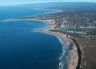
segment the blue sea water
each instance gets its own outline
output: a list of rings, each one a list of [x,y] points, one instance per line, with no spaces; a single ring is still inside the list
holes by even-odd
[[[16,33],[11,33],[0,35],[0,69],[57,69],[59,61],[58,58],[60,57],[61,49],[62,49],[61,44],[56,37],[48,35],[42,33],[26,32],[14,32]]]
[[[16,21],[3,22],[0,22],[0,33],[6,33],[10,32],[9,33],[15,32],[19,32],[22,31],[20,32],[24,31],[22,32],[29,31],[34,31],[32,30],[37,29],[41,27],[42,27],[42,28],[47,26],[48,24],[41,21],[37,21],[27,20],[18,20]]]
[[[50,35],[42,33],[36,32],[31,32],[34,30],[40,28],[46,27],[48,26],[47,23],[46,23],[39,21],[32,21],[24,20],[20,20],[18,21],[1,22],[0,23],[0,69],[58,69],[59,67],[59,62],[60,64],[59,57],[61,56],[62,52],[62,45],[58,39],[58,38],[52,35]],[[50,12],[52,12],[52,9],[51,11],[47,10],[34,10],[29,7],[17,6],[9,7],[9,6],[7,7],[0,7],[0,19],[6,19],[19,17],[35,15],[40,14],[44,14]]]
[[[0,19],[16,18],[19,17],[30,16],[37,15],[49,13],[53,12],[53,10],[50,10],[38,9],[33,8],[28,5],[16,5],[18,6],[14,5],[16,6],[7,6],[9,7],[4,6],[0,6]]]

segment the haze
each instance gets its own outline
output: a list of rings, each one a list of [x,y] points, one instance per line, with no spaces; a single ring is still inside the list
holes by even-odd
[[[0,0],[0,5],[10,5],[19,4],[26,3],[24,4],[28,3],[32,3],[45,2],[96,2],[96,0]]]

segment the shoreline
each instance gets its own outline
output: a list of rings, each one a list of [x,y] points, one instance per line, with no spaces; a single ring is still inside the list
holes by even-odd
[[[60,66],[59,69],[65,69],[63,68],[64,66],[66,64],[68,68],[67,69],[76,69],[78,63],[78,52],[77,52],[77,48],[75,44],[69,37],[67,37],[67,35],[64,35],[65,34],[59,33],[59,32],[46,31],[48,30],[36,31],[36,32],[41,32],[47,34],[55,36],[56,36],[62,44],[63,46],[62,46],[62,50],[68,50],[68,54],[65,56],[66,53],[63,52],[62,55],[60,56],[60,58],[59,58],[61,60],[59,66]],[[66,62],[65,64],[64,62]],[[63,57],[66,57],[66,58]],[[71,45],[72,45],[72,46]],[[66,60],[65,59],[66,59]],[[63,61],[62,61],[63,60]],[[64,60],[65,60],[65,61]]]
[[[55,9],[56,11],[54,12],[54,11],[52,11],[52,10],[54,10],[54,9],[41,9],[41,10],[51,10],[51,12],[47,12],[42,14],[41,12],[40,14],[34,14],[30,16],[28,15],[28,16],[21,16],[21,17],[18,16],[19,17],[3,18],[3,19],[0,19],[0,22],[5,21],[5,20],[16,20],[17,19],[23,18],[23,20],[28,18],[29,19],[29,17],[32,17],[32,16],[39,16],[39,15],[54,14],[54,13],[60,13],[60,12],[64,12],[62,10],[57,10],[57,9]],[[32,9],[35,9],[38,10],[38,8],[32,8]],[[40,9],[39,10],[40,10]],[[27,17],[27,18],[26,18]]]
[[[72,39],[72,37],[70,36],[68,36],[64,34],[59,32],[53,31],[51,30],[54,30],[56,26],[55,22],[51,22],[51,20],[48,20],[47,23],[50,24],[51,24],[52,28],[47,29],[43,30],[38,30],[35,32],[40,32],[51,35],[56,36],[62,44],[63,46],[62,45],[62,50],[68,50],[68,52],[69,50],[68,55],[65,56],[64,53],[65,55],[64,51],[60,57],[60,61],[61,60],[59,65],[59,69],[64,69],[64,65],[67,63],[67,69],[76,69],[76,68],[78,64],[78,58],[79,60],[77,46],[76,45]],[[67,57],[66,60],[63,58],[66,57]],[[66,63],[64,63],[64,59],[66,61]],[[44,22],[45,22],[45,21],[44,20]],[[63,61],[62,62],[62,60],[63,60]],[[68,60],[69,61],[67,61],[67,60]]]
[[[66,64],[67,68],[68,69],[76,69],[77,65],[78,65],[78,61],[79,57],[78,58],[78,53],[76,45],[72,39],[70,38],[73,38],[69,36],[64,34],[65,33],[61,33],[56,31],[51,31],[54,30],[57,25],[56,24],[55,20],[48,20],[36,19],[28,18],[24,19],[20,18],[22,19],[14,19],[2,20],[2,22],[15,21],[22,20],[26,20],[37,21],[41,21],[45,23],[49,23],[47,24],[51,26],[51,27],[44,29],[39,29],[41,30],[38,29],[33,31],[38,32],[39,32],[51,35],[56,36],[58,39],[62,44],[62,50],[63,52],[59,59],[60,59],[59,68],[60,69],[64,69],[64,65]],[[66,57],[67,58],[63,58],[65,57],[65,54],[63,50],[68,50]],[[64,64],[64,60],[67,62],[65,63]]]

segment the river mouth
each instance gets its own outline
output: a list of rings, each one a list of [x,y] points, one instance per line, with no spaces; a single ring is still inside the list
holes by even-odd
[[[40,28],[48,27],[47,24],[40,21],[32,21],[20,20],[22,21],[18,20],[20,21],[2,22],[0,24],[0,69],[55,69],[59,68],[59,62],[60,64],[59,57],[61,56],[62,52],[62,45],[60,41],[59,42],[58,38],[52,35],[50,35],[38,32],[32,32],[32,30]]]

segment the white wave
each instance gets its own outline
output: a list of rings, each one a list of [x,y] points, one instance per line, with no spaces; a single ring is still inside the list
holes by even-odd
[[[62,45],[62,51],[63,51],[61,56],[59,58],[60,63],[59,64],[59,69],[64,69],[65,65],[66,63],[67,65],[68,56],[66,56],[66,54],[67,50],[68,52],[67,47],[64,46],[66,46],[62,38],[58,37],[57,37],[61,43]]]

